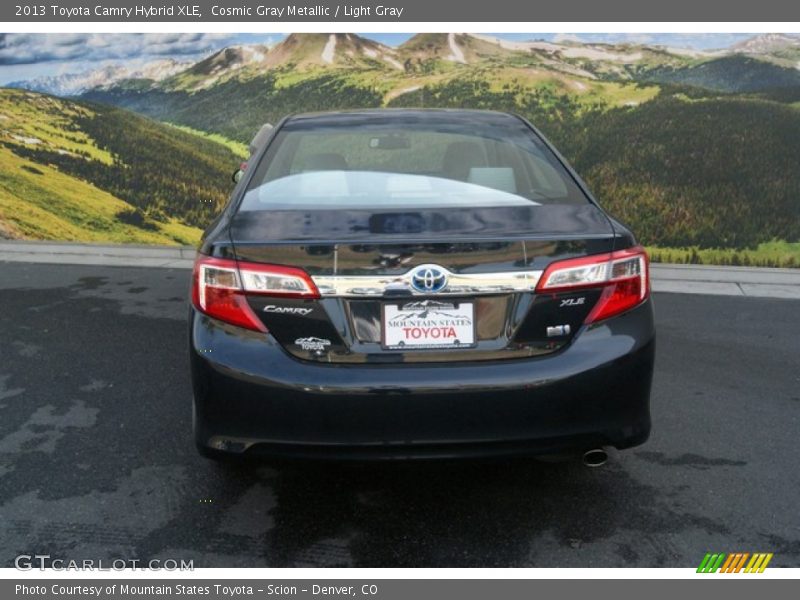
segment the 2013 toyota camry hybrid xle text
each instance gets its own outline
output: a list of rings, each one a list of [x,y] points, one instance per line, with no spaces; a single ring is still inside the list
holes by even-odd
[[[512,114],[461,110],[377,110],[296,115],[261,130],[251,145],[252,157],[225,210],[206,231],[194,268],[190,336],[196,442],[202,454],[213,457],[251,455],[352,458],[411,458],[594,452],[590,462],[600,463],[604,447],[626,448],[645,442],[650,432],[649,402],[655,342],[647,256],[629,231],[600,208],[581,180],[530,123]]]

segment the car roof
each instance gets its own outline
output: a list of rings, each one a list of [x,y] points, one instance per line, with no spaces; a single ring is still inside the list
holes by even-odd
[[[404,123],[422,124],[505,125],[513,123],[519,124],[519,117],[510,113],[497,111],[461,109],[384,108],[380,109],[348,110],[297,114],[287,117],[284,126],[303,128],[323,127],[341,125],[356,125]]]

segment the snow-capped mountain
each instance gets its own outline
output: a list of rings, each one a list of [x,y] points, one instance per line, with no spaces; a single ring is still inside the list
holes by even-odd
[[[47,76],[9,83],[6,87],[19,88],[61,96],[74,96],[79,95],[91,89],[107,87],[125,79],[144,79],[158,82],[179,72],[191,66],[192,62],[182,62],[172,59],[163,59],[154,61],[134,67],[128,67],[117,64],[75,73],[67,73],[55,76]]]
[[[396,59],[397,53],[395,49],[366,38],[347,33],[328,34],[316,33],[291,34],[278,43],[270,46],[261,44],[229,46],[213,53],[184,71],[173,81],[168,82],[171,89],[187,89],[191,91],[206,89],[232,78],[265,71],[290,65],[299,70],[322,67],[365,67],[376,63],[388,69],[403,71],[403,65]]]
[[[178,87],[182,87],[194,90],[209,88],[215,84],[237,74],[241,71],[250,68],[257,69],[264,66],[271,46],[264,44],[252,44],[250,45],[235,45],[226,47],[214,52],[182,71],[180,80],[171,83]]]
[[[243,68],[250,65],[258,64],[263,62],[269,50],[267,45],[233,45],[213,53],[196,63],[187,71],[187,75],[206,76],[217,76]]]
[[[464,33],[424,33],[413,36],[396,48],[351,33],[304,33],[289,35],[276,44],[248,44],[227,46],[190,63],[167,59],[131,66],[119,62],[92,70],[13,82],[9,86],[61,96],[73,96],[119,89],[138,94],[149,87],[171,92],[206,90],[227,82],[257,77],[271,70],[289,68],[298,73],[323,69],[383,70],[390,79],[398,76],[419,77],[456,66],[461,69],[485,66],[495,69],[505,67],[539,72],[545,77],[557,72],[559,80],[578,92],[588,89],[588,82],[605,79],[679,83],[732,91],[794,85],[800,65],[800,36],[791,34],[761,34],[719,50],[698,50],[640,43],[592,43],[566,39],[550,41],[512,41],[484,34]],[[420,84],[416,81],[396,87],[387,98],[419,89]],[[736,72],[744,67],[748,74]],[[745,58],[751,62],[737,63]]]
[[[788,49],[800,49],[800,36],[776,33],[769,33],[756,36],[730,46],[729,51],[733,53],[758,54],[768,54]]]

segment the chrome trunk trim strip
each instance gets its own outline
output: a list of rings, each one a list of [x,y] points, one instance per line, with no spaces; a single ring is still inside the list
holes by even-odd
[[[371,275],[363,276],[333,275],[327,276],[313,275],[312,279],[323,297],[363,297],[404,296],[481,295],[530,291],[534,290],[543,272],[539,271],[514,271],[493,273],[462,274],[449,272],[442,267],[438,267],[447,274],[447,285],[441,290],[434,293],[425,293],[415,290],[411,284],[411,270],[401,275]]]

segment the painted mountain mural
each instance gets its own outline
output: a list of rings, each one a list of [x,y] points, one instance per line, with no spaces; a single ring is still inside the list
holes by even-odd
[[[482,34],[417,34],[396,47],[353,34],[291,34],[277,43],[230,45],[191,62],[159,60],[127,70],[109,69],[18,81],[0,93],[0,235],[15,238],[64,239],[191,243],[224,203],[231,188],[229,174],[244,157],[244,146],[261,124],[298,112],[371,107],[456,107],[507,110],[527,116],[559,147],[613,214],[633,227],[657,260],[800,267],[800,37],[779,34],[761,35],[719,50],[698,50],[665,45],[507,40]]]

